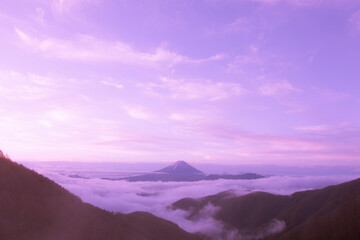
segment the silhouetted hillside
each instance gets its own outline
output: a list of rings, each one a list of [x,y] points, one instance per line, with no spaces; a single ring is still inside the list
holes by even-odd
[[[180,240],[185,239],[198,239],[198,237],[185,232],[176,225],[170,222],[154,216],[148,213],[138,212],[126,215],[118,213],[116,214],[105,211],[88,204],[84,203],[78,198],[52,181],[28,169],[9,160],[0,155],[0,239],[9,240],[98,240],[103,239],[110,240],[115,239],[132,240],[143,240],[147,239],[160,240],[176,239]]]
[[[257,192],[242,196],[236,196],[229,191],[199,199],[193,199],[185,198],[174,203],[171,207],[174,209],[182,209],[190,212],[189,219],[195,220],[207,204],[211,204],[219,208],[214,218],[223,222],[227,229],[237,229],[241,235],[250,237],[246,239],[297,240],[360,240],[360,179],[346,183],[317,190],[298,192],[288,196],[275,195],[262,192]],[[285,223],[285,229],[279,228],[280,223]],[[278,227],[278,229],[270,229],[270,227]]]

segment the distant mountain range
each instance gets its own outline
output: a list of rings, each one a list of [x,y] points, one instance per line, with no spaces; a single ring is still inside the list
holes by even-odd
[[[204,214],[204,208],[210,204],[218,209],[214,217],[215,219],[224,223],[225,227],[221,237],[225,237],[226,231],[237,230],[239,234],[233,239],[298,240],[360,240],[360,179],[334,186],[323,188],[325,189],[297,192],[289,196],[275,195],[263,192],[256,192],[241,196],[236,196],[232,190],[198,199],[185,198],[174,203],[169,207],[172,209],[181,209],[189,212],[188,219],[195,221]]]
[[[165,182],[174,181],[194,181],[207,180],[230,179],[253,179],[264,178],[264,176],[258,174],[252,173],[228,174],[206,174],[199,170],[195,168],[186,162],[184,161],[178,161],[164,168],[151,173],[141,175],[114,179],[108,178],[106,179],[113,180],[141,181],[161,181]]]
[[[83,202],[78,198],[57,184],[45,177],[39,174],[9,160],[0,153],[0,240],[99,240],[103,239],[110,240],[167,240],[171,239],[182,240],[184,239],[193,240],[199,239],[199,237],[184,231],[174,224],[165,220],[144,212],[137,212],[129,214],[111,213]]]

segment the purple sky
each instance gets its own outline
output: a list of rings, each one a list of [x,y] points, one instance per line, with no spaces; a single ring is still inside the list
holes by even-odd
[[[178,1],[65,0],[1,0],[0,8],[0,147],[15,160],[123,161],[154,162],[182,160],[201,163],[310,165],[360,165],[360,2],[356,0],[185,0]]]

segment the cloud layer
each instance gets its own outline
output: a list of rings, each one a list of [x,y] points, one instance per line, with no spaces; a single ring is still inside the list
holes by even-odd
[[[158,216],[174,222],[187,231],[192,232],[198,232],[212,236],[226,235],[226,239],[230,240],[235,239],[246,239],[250,236],[242,236],[235,230],[225,231],[222,223],[212,218],[218,209],[210,204],[202,209],[198,219],[194,222],[187,219],[188,213],[181,210],[172,211],[167,208],[171,203],[186,197],[193,198],[198,198],[229,190],[234,190],[234,194],[241,195],[256,191],[263,191],[278,194],[282,194],[286,195],[298,191],[321,188],[351,180],[356,178],[356,176],[310,176],[306,177],[288,176],[275,176],[267,178],[254,180],[222,180],[212,181],[210,185],[208,181],[190,182],[134,182],[103,180],[98,178],[86,179],[68,177],[57,172],[41,169],[42,173],[46,175],[85,201],[106,210],[127,213],[138,211],[146,211]],[[284,223],[276,220],[274,220],[262,234],[269,234],[280,231],[284,228]]]

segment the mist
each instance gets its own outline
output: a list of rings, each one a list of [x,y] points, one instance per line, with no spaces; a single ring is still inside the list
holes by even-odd
[[[208,181],[186,182],[129,182],[122,180],[107,180],[96,177],[90,178],[75,178],[65,174],[63,169],[55,171],[47,168],[40,168],[39,171],[85,201],[103,209],[114,212],[129,213],[137,211],[145,211],[176,223],[185,230],[192,233],[198,233],[206,235],[215,239],[224,239],[228,240],[239,239],[254,239],[263,237],[280,231],[285,228],[285,223],[275,219],[260,231],[254,235],[249,236],[241,234],[235,229],[230,229],[224,226],[222,222],[213,218],[218,210],[216,206],[209,205],[201,209],[199,216],[196,219],[188,220],[189,213],[182,210],[172,210],[168,207],[174,202],[183,198],[199,198],[210,195],[216,194],[223,191],[232,190],[232,193],[239,196],[258,191],[268,192],[274,194],[289,195],[295,192],[320,188],[345,182],[360,177],[356,175],[305,176],[271,176],[266,178],[251,180],[224,180]],[[94,173],[88,173],[87,176],[94,175]],[[86,175],[86,171],[81,172]]]

